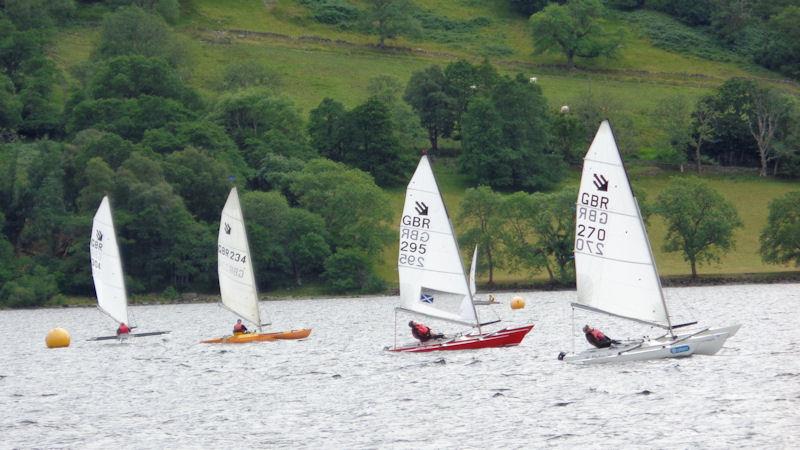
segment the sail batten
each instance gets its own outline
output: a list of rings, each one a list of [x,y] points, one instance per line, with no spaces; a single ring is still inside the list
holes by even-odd
[[[261,321],[256,283],[243,215],[239,199],[238,192],[234,186],[230,192],[222,212],[218,237],[218,271],[222,303],[225,307],[249,322],[260,327]]]
[[[478,321],[458,247],[447,212],[427,156],[423,156],[407,188],[404,208],[400,226],[400,239],[398,267],[402,308],[419,314],[444,320],[477,326]],[[450,305],[446,306],[430,298],[431,303],[426,303],[423,298],[423,289],[462,296],[457,309]]]
[[[609,124],[605,120],[601,125],[585,157],[579,193],[576,205],[576,216],[575,257],[578,303],[594,310],[650,324],[669,327],[669,320],[645,227]]]
[[[92,273],[99,309],[117,322],[123,322],[129,325],[128,302],[120,253],[117,241],[109,199],[106,195],[102,200],[94,217],[90,245],[90,249]]]

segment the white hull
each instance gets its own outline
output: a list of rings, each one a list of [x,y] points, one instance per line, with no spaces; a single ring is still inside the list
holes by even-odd
[[[694,354],[705,355],[714,355],[720,350],[727,338],[733,336],[738,330],[740,325],[729,326],[729,327],[690,331],[679,334],[674,338],[666,336],[660,338],[631,341],[626,341],[608,348],[587,350],[576,354],[567,354],[560,358],[567,362],[588,364],[618,362],[652,360],[657,359],[687,357]]]

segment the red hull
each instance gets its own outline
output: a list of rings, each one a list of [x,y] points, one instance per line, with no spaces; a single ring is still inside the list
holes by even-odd
[[[494,332],[479,334],[481,335],[469,334],[452,340],[444,341],[438,341],[426,344],[422,343],[411,346],[394,348],[389,350],[395,352],[421,352],[442,351],[465,350],[513,346],[518,345],[532,328],[535,325],[527,325],[521,327],[504,329]]]

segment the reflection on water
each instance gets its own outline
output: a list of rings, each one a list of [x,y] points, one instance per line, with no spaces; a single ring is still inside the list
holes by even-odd
[[[556,360],[557,352],[587,345],[569,328],[590,320],[616,338],[655,332],[602,316],[573,315],[568,305],[575,292],[526,293],[527,309],[512,311],[507,306],[512,294],[496,296],[506,303],[495,308],[506,320],[537,323],[520,347],[449,353],[395,354],[380,350],[393,342],[395,298],[323,299],[262,303],[277,330],[308,325],[315,329],[309,340],[230,346],[199,345],[198,340],[228,333],[235,317],[213,304],[132,307],[141,331],[173,329],[168,337],[134,339],[127,343],[87,342],[86,338],[112,333],[116,326],[94,309],[61,309],[0,312],[0,447],[104,447],[121,444],[136,447],[303,447],[346,448],[373,447],[446,447],[633,446],[695,448],[764,447],[798,447],[800,420],[800,345],[796,325],[800,304],[799,285],[746,286],[667,289],[668,302],[677,321],[699,318],[702,325],[744,324],[717,356],[598,366],[572,366]],[[68,349],[45,349],[44,336],[55,325],[69,329],[73,342]],[[399,315],[398,333],[408,331]]]

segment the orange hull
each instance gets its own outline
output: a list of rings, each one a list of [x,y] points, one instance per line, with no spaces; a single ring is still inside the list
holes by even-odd
[[[200,343],[207,343],[211,344],[215,343],[234,344],[257,342],[262,342],[278,340],[290,340],[303,339],[309,336],[312,330],[310,329],[299,329],[287,331],[263,333],[245,333],[232,335],[219,338],[204,340]]]

